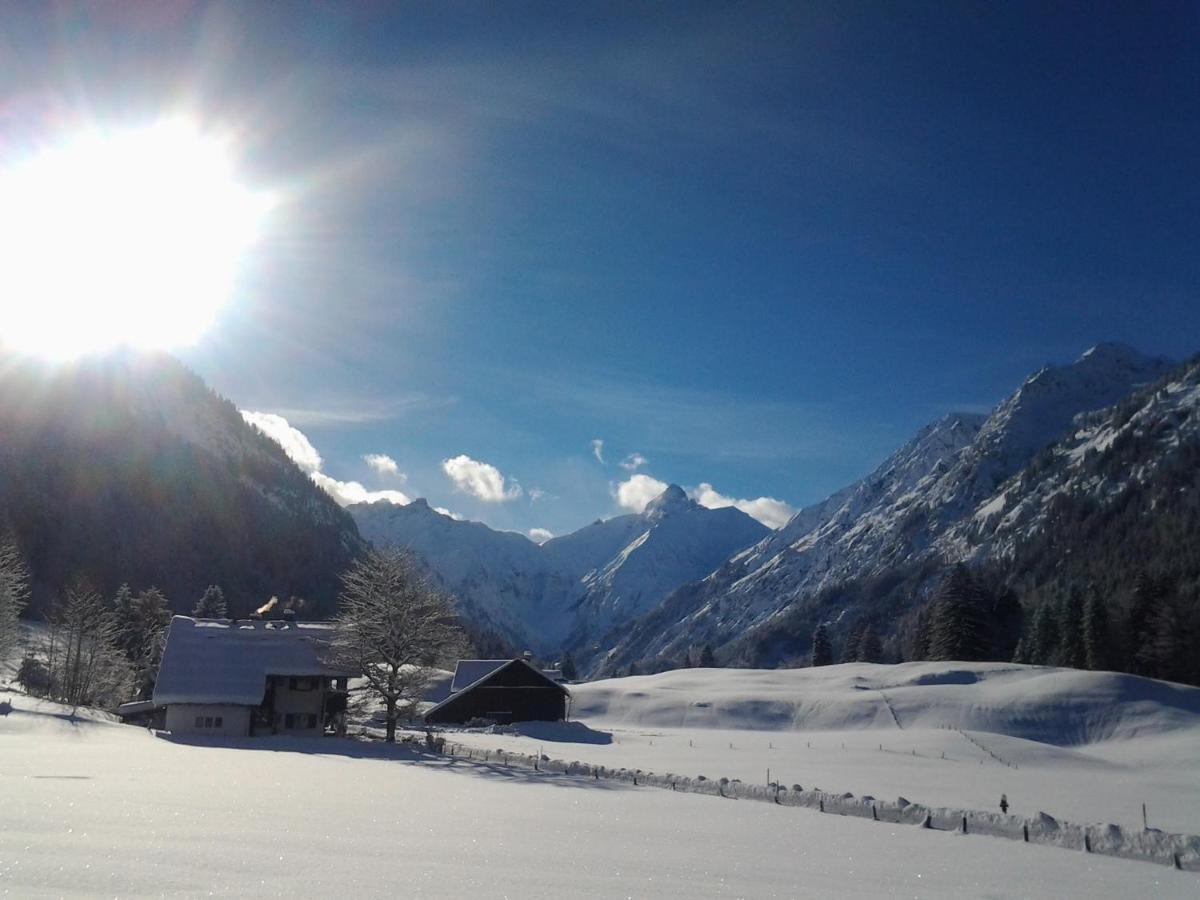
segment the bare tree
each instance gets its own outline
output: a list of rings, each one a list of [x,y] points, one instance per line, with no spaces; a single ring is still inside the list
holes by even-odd
[[[28,600],[28,571],[14,539],[10,536],[5,536],[0,541],[0,664],[11,656],[17,644],[19,632],[19,617]]]
[[[49,679],[49,694],[51,698],[72,706],[97,706],[113,708],[128,697],[134,686],[134,673],[118,644],[118,630],[115,618],[98,593],[81,584],[70,589],[60,598],[53,611],[45,655]]]
[[[371,549],[366,555],[355,561],[342,577],[343,589],[339,598],[340,607],[332,649],[338,662],[362,673],[368,691],[386,706],[386,740],[393,743],[400,710],[414,706],[432,674],[434,666],[458,655],[466,645],[462,630],[457,626],[449,597],[435,589],[429,577],[409,552],[395,548]]]

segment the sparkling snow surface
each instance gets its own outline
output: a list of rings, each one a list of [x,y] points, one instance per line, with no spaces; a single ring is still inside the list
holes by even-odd
[[[140,729],[89,718],[70,721],[58,707],[5,693],[17,708],[0,726],[0,892],[19,897],[191,895],[257,896],[546,897],[1190,897],[1200,892],[1200,878],[1166,868],[984,838],[949,834],[743,802],[423,757],[376,744],[334,739],[262,739],[236,746],[175,744]]]

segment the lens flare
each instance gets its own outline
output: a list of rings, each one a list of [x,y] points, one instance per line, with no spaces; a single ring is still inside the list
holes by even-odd
[[[202,134],[191,122],[176,119],[117,133],[86,132],[0,172],[0,342],[18,350],[63,359],[120,345],[159,350],[195,343],[210,326],[231,294],[241,258],[257,236],[270,200],[238,184],[225,142]]]

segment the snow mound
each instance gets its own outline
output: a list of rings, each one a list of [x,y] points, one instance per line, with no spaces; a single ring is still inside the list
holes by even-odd
[[[1200,689],[1128,675],[997,663],[927,662],[884,665],[860,663],[794,670],[686,669],[652,675],[603,680],[573,687],[573,715],[599,723],[657,727],[825,731],[863,729],[950,729],[989,732],[1066,747],[1200,727]]]

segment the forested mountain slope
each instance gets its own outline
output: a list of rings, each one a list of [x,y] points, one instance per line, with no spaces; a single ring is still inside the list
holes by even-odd
[[[313,616],[333,611],[339,574],[363,545],[353,521],[287,457],[279,445],[245,423],[233,405],[207,388],[201,379],[168,355],[121,352],[53,365],[7,356],[0,364],[0,525],[14,532],[32,572],[33,613],[41,612],[66,585],[82,578],[109,597],[123,581],[138,589],[155,585],[166,593],[175,611],[189,612],[208,584],[222,585],[232,612],[244,614],[272,596],[305,598]]]

